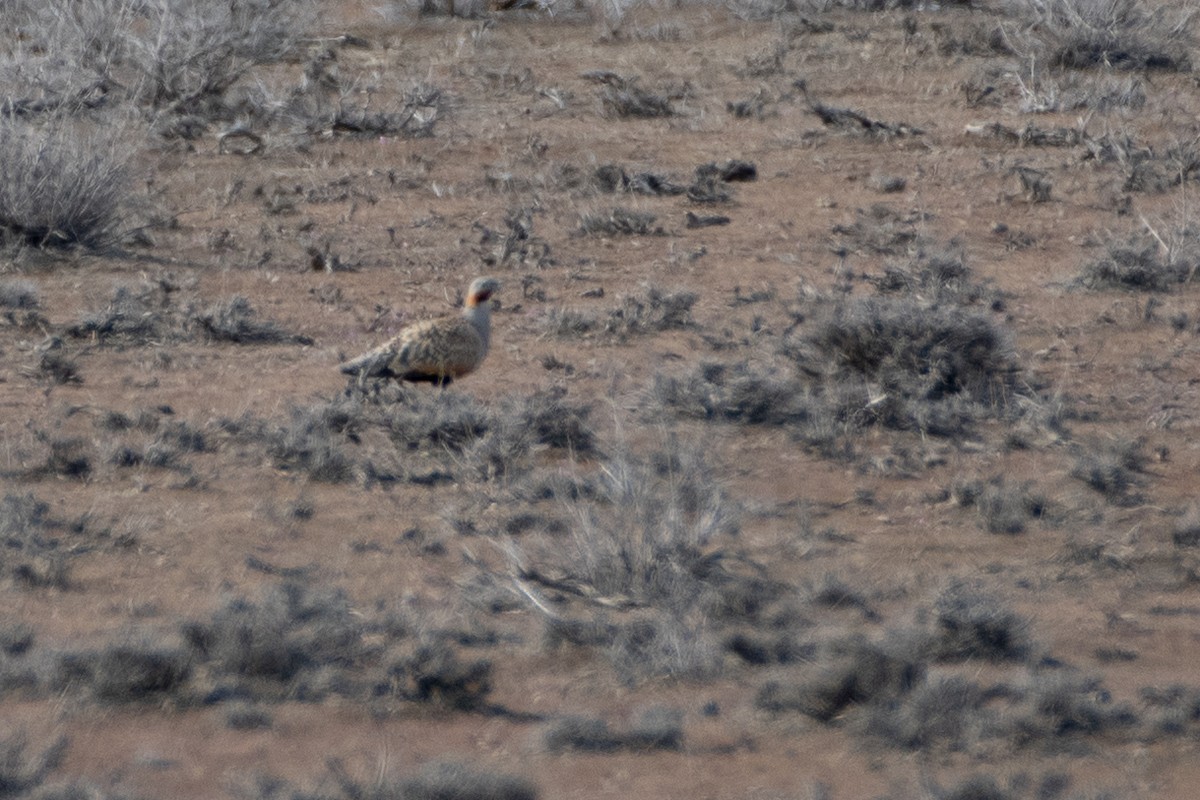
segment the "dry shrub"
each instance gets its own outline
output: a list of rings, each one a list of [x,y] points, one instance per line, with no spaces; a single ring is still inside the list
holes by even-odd
[[[68,742],[66,737],[60,737],[40,752],[32,752],[27,734],[20,732],[6,731],[0,742],[0,791],[6,797],[25,797],[43,785],[48,775],[60,766],[65,754]]]
[[[1156,235],[1145,232],[1135,232],[1123,238],[1113,237],[1105,245],[1103,255],[1085,265],[1076,279],[1076,284],[1089,289],[1126,289],[1144,291],[1164,291],[1193,280],[1200,265],[1200,249],[1195,245],[1196,231],[1189,226],[1167,233],[1171,247]]]
[[[115,243],[129,222],[132,139],[138,136],[133,126],[109,119],[108,125],[57,117],[36,123],[0,114],[0,240],[42,247],[66,247],[74,245],[96,248]]]
[[[563,591],[582,601],[581,618],[550,616],[548,638],[603,648],[622,679],[632,683],[648,675],[713,675],[719,666],[718,647],[712,632],[720,621],[754,604],[741,596],[767,590],[760,582],[728,570],[723,552],[711,550],[717,538],[737,531],[737,510],[698,451],[673,442],[642,460],[626,453],[607,458],[586,493],[556,494],[568,533],[528,533],[506,542],[511,568],[521,581]],[[611,623],[603,621],[603,607],[638,611]]]
[[[1039,63],[1069,69],[1102,68],[1132,70],[1162,70],[1183,71],[1190,68],[1191,24],[1195,12],[1191,10],[1178,11],[1165,4],[1152,9],[1139,0],[1019,0],[1014,10],[1024,27],[1015,33],[1018,51]]]
[[[227,301],[221,302],[194,314],[194,319],[203,331],[205,336],[212,341],[224,341],[242,344],[270,344],[277,343],[312,344],[313,340],[309,337],[288,332],[272,321],[259,319],[249,300],[241,296],[235,296]]]
[[[622,207],[615,207],[605,211],[583,213],[580,218],[580,233],[587,235],[640,235],[663,234],[662,228],[654,225],[657,219],[656,215]]]

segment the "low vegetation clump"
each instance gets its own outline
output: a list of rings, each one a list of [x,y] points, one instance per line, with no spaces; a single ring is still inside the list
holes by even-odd
[[[331,120],[316,119],[326,123],[312,133],[317,133],[326,129],[331,132],[364,136],[403,136],[407,138],[420,138],[432,136],[436,125],[443,117],[447,99],[443,91],[436,87],[421,84],[410,88],[400,99],[393,110],[377,110],[347,104],[343,99]]]
[[[596,314],[573,309],[560,309],[550,312],[542,321],[543,328],[551,335],[562,338],[573,338],[596,336],[622,341],[630,337],[669,330],[689,329],[694,325],[691,310],[700,297],[695,293],[688,291],[666,291],[650,285],[640,294],[632,294],[622,297],[620,303],[603,314]]]
[[[962,583],[954,583],[938,595],[934,605],[934,633],[928,652],[937,660],[951,662],[972,659],[1000,662],[1021,662],[1029,656],[1031,649],[1028,621],[1012,611],[996,598],[983,591]]]
[[[978,420],[1013,417],[1019,412],[1016,400],[1028,391],[1020,381],[1020,369],[1009,333],[986,313],[954,305],[931,305],[906,296],[853,299],[829,309],[816,308],[813,319],[790,335],[783,349],[790,363],[769,369],[747,364],[703,364],[689,375],[660,377],[656,383],[656,395],[667,409],[687,416],[792,427],[800,439],[829,455],[842,452],[847,435],[864,428],[875,427],[955,438],[970,432]]]
[[[890,261],[884,265],[882,275],[868,278],[880,294],[903,296],[919,295],[935,303],[988,308],[999,312],[1004,306],[1003,296],[991,286],[976,280],[959,243],[953,242],[942,248],[918,241],[918,248],[914,255],[900,262]]]
[[[1039,519],[1046,517],[1048,504],[1047,499],[1032,490],[1032,485],[1028,482],[1016,485],[1011,484],[1001,476],[996,476],[987,481],[964,481],[955,485],[952,492],[960,506],[975,508],[981,525],[988,533],[1019,534],[1025,531],[1030,520]]]
[[[178,295],[184,290],[170,275],[135,286],[119,286],[105,307],[85,315],[82,319],[66,328],[69,336],[121,348],[157,345],[201,340],[249,345],[264,344],[312,344],[311,338],[286,331],[275,322],[260,318],[247,298],[236,296],[202,308],[195,300],[183,300]]]
[[[1107,501],[1117,506],[1127,507],[1142,503],[1143,496],[1139,489],[1143,484],[1147,458],[1140,440],[1118,440],[1104,443],[1092,448],[1077,450],[1075,463],[1071,470],[1071,475],[1102,495]]]
[[[38,287],[30,281],[20,280],[0,281],[0,327],[5,325],[18,330],[45,332],[52,328],[50,321],[44,316]],[[37,347],[40,354],[36,372],[58,384],[81,382],[73,359],[63,351],[61,337],[49,336]]]
[[[846,251],[891,256],[906,256],[919,241],[917,225],[925,219],[920,212],[901,212],[884,203],[877,203],[865,209],[857,209],[852,221],[834,225],[832,231],[838,238],[840,247]]]
[[[399,785],[397,796],[406,800],[537,800],[539,793],[537,787],[527,779],[515,775],[483,769],[456,762],[436,762],[424,766],[412,776],[402,780]],[[351,794],[351,798],[363,795]]]
[[[1028,39],[1018,49],[1039,62],[1054,67],[1073,69],[1101,68],[1105,69],[1182,71],[1189,69],[1191,40],[1187,16],[1174,12],[1167,6],[1151,9],[1139,0],[1106,0],[1102,3],[1083,0],[1051,0],[1047,2],[1026,0],[1015,9],[1029,22],[1023,34]]]
[[[748,358],[738,362],[705,361],[684,373],[655,376],[654,395],[666,412],[689,417],[786,428],[803,444],[828,457],[854,456],[856,435],[868,427],[956,439],[971,437],[983,420],[1025,420],[1036,426],[1057,424],[1056,420],[1038,418],[1040,405],[1021,368],[1010,332],[994,312],[1004,310],[1004,295],[973,277],[959,246],[935,247],[914,239],[917,246],[905,262],[887,264],[879,276],[868,276],[874,294],[806,296],[786,308],[792,321],[780,339],[759,333],[745,341],[752,347]],[[874,241],[877,220],[845,234],[866,241]],[[1000,509],[990,509],[987,518],[999,523]]]
[[[623,78],[612,73],[604,73],[604,84],[599,91],[599,98],[603,112],[607,115],[622,118],[647,118],[672,116],[676,113],[671,101],[678,98],[679,93],[674,91],[656,92],[646,89],[639,85],[639,78]]]
[[[111,121],[109,126],[55,117],[39,124],[0,114],[0,243],[59,248],[77,246],[97,249],[116,243],[130,223],[132,148],[128,139],[135,135],[131,127]]]
[[[1139,737],[1139,717],[1130,706],[1113,702],[1110,693],[1099,679],[1064,670],[1033,673],[1025,685],[1018,688],[1016,706],[1007,714],[1005,732],[1012,736],[1018,747],[1038,747],[1053,751],[1068,749],[1072,743],[1081,739],[1094,739],[1116,741],[1129,740]]]
[[[10,310],[31,310],[38,309],[41,305],[39,292],[37,287],[34,283],[24,280],[7,280],[0,283],[0,308]]]
[[[67,328],[67,333],[73,337],[90,339],[100,343],[121,346],[143,346],[162,342],[178,336],[175,326],[168,315],[171,301],[168,293],[174,287],[147,284],[137,289],[118,287],[106,307],[84,316],[80,321]]]
[[[279,777],[257,775],[252,786],[240,792],[240,796],[255,797],[261,800],[282,800],[286,798],[318,798],[330,800],[486,800],[537,800],[540,794],[536,785],[528,779],[511,773],[454,761],[434,761],[426,764],[408,776],[374,775],[365,780],[350,774],[339,759],[330,759],[327,765],[329,773],[319,790],[300,790]]]
[[[1193,280],[1200,265],[1200,251],[1192,243],[1195,239],[1192,229],[1186,229],[1171,237],[1179,244],[1170,249],[1158,238],[1150,234],[1135,234],[1108,242],[1101,257],[1086,264],[1075,281],[1086,289],[1124,289],[1144,291],[1167,291],[1179,285]]]
[[[210,118],[233,115],[226,94],[256,66],[273,63],[293,53],[314,19],[314,5],[306,0],[287,4],[272,0],[245,0],[240,2],[159,0],[143,3],[76,2],[53,0],[43,3],[15,2],[5,9],[4,20],[25,35],[29,53],[57,53],[65,62],[77,65],[74,79],[67,82],[51,63],[25,77],[21,94],[13,97],[16,106],[32,114],[44,109],[80,110],[103,102],[128,103],[153,114],[188,115]]]
[[[285,584],[274,589],[258,601],[236,600],[217,610],[210,620],[186,624],[183,632],[194,659],[210,674],[214,685],[209,693],[219,697],[318,699],[337,689],[337,673],[359,665],[366,654],[362,644],[363,623],[352,613],[347,597],[339,593],[312,590],[301,584]]]
[[[866,398],[862,413],[874,416],[887,427],[927,429],[937,424],[938,407],[955,398],[996,410],[1007,405],[1016,389],[1019,368],[1009,334],[986,314],[954,306],[927,305],[913,299],[883,297],[852,301],[817,321],[808,335],[797,342],[791,352],[801,369],[824,370],[844,383],[861,380],[865,395],[868,385],[875,396]]]
[[[189,475],[191,471],[188,460],[191,455],[215,450],[209,431],[183,420],[171,420],[168,414],[147,411],[141,413],[136,421],[118,412],[112,412],[99,421],[97,427],[109,433],[108,462],[117,466],[126,468],[143,466],[175,470]]]
[[[492,687],[491,681],[492,665],[488,659],[462,660],[447,638],[433,638],[428,640],[412,642],[410,647],[390,654],[387,675],[389,691],[396,697],[412,701],[434,703],[442,707],[460,710],[480,710]]]
[[[770,712],[797,712],[823,722],[829,722],[851,706],[883,702],[888,699],[906,694],[923,679],[925,665],[901,651],[856,636],[823,642],[797,675],[784,679],[771,679],[762,685],[755,699],[756,706]]]
[[[71,522],[55,518],[51,513],[49,504],[38,499],[32,494],[5,494],[0,503],[0,575],[21,585],[33,588],[42,587],[67,588],[69,584],[69,562],[76,555],[92,546],[103,535],[90,528],[85,517]]]
[[[879,800],[913,800],[917,797],[927,797],[933,800],[1056,800],[1079,797],[1084,795],[1066,795],[1072,781],[1066,773],[1051,771],[1036,779],[1023,773],[1013,776],[1002,782],[986,774],[973,774],[944,787],[933,780],[917,795],[889,795]],[[1109,797],[1108,793],[1101,793],[1102,797]]]
[[[914,751],[956,751],[969,750],[983,739],[995,736],[997,723],[994,712],[988,711],[987,704],[992,698],[989,692],[975,682],[956,676],[936,676],[920,683],[902,695],[895,695],[869,707],[860,721],[864,735],[898,749]]]
[[[626,456],[609,459],[600,471],[595,501],[575,504],[570,546],[564,551],[560,543],[541,557],[553,559],[553,571],[569,573],[592,597],[607,597],[641,605],[648,604],[686,610],[708,591],[704,569],[717,568],[703,553],[714,537],[737,532],[735,506],[697,452],[680,451],[646,463]],[[524,571],[529,575],[541,574],[531,563]]]
[[[923,130],[904,123],[892,123],[874,119],[852,109],[831,106],[818,102],[810,102],[810,109],[825,125],[849,135],[885,140],[895,138],[922,135]]]
[[[1053,747],[1055,736],[1107,732],[1127,724],[1127,709],[1087,704],[1095,685],[1069,676],[1042,676],[1031,657],[1033,649],[1028,623],[982,589],[956,582],[939,594],[930,610],[919,612],[917,628],[887,630],[882,636],[848,635],[811,639],[797,650],[799,657],[757,662],[778,664],[774,675],[762,684],[754,702],[759,708],[775,713],[799,713],[825,723],[845,722],[860,736],[901,749],[919,751],[974,751],[986,742],[1015,741],[1017,746]],[[983,685],[945,666],[973,660],[1014,664],[1029,673],[1024,685]],[[1064,716],[1094,712],[1099,722],[1090,730],[1070,728],[1043,732],[1043,739],[1019,733],[1054,724],[1047,720],[1060,710]]]
[[[651,213],[618,206],[604,211],[590,212],[580,215],[579,233],[586,235],[622,235],[627,236],[660,235],[664,233],[663,228],[655,226],[658,217]]]
[[[145,636],[141,640],[119,641],[95,651],[62,653],[54,683],[60,688],[89,690],[98,701],[116,704],[155,702],[184,693],[192,668],[190,655],[181,643]]]
[[[798,378],[788,373],[786,364],[779,364],[774,367],[747,362],[728,364],[705,361],[690,374],[680,376],[660,375],[656,377],[655,393],[664,406],[683,416],[769,426],[815,426],[822,415],[828,415],[828,410],[814,394],[813,389]]]
[[[488,659],[463,657],[458,633],[431,628],[418,632],[404,617],[385,609],[364,613],[353,608],[344,593],[290,580],[264,590],[258,598],[234,597],[207,617],[185,622],[173,630],[149,629],[120,634],[103,646],[79,650],[39,648],[31,642],[15,653],[0,656],[0,691],[37,696],[50,692],[86,697],[105,704],[149,704],[182,708],[230,703],[232,715],[250,705],[288,701],[315,702],[331,697],[347,698],[385,711],[399,703],[422,703],[460,710],[484,710],[491,687],[491,665]]]
[[[552,495],[564,508],[559,516],[567,532],[528,533],[507,543],[511,569],[536,609],[546,614],[546,642],[603,648],[622,679],[634,683],[649,675],[702,675],[714,673],[719,663],[718,628],[744,618],[772,596],[773,586],[732,571],[715,544],[737,532],[737,509],[698,453],[675,445],[642,460],[627,454],[607,458],[585,495]],[[552,612],[538,594],[549,591],[569,605]],[[621,613],[613,620],[608,615],[613,609]]]
[[[1181,736],[1194,739],[1200,732],[1200,688],[1181,685],[1173,685],[1165,687],[1145,687],[1140,693],[1141,700],[1146,707],[1147,725],[1149,729],[1148,738],[1152,739],[1176,736]]]
[[[47,791],[45,783],[50,774],[62,763],[69,741],[64,737],[60,737],[39,752],[34,752],[26,733],[8,729],[0,740],[0,789],[6,797],[20,798],[47,795],[34,795],[36,790]],[[64,796],[74,796],[64,792]]]
[[[236,296],[228,300],[194,313],[193,318],[208,340],[247,344],[269,344],[290,343],[308,345],[313,343],[311,337],[290,333],[272,321],[259,319],[249,300],[241,296]]]
[[[687,187],[677,183],[662,175],[650,171],[630,172],[620,165],[611,163],[599,166],[593,171],[592,182],[599,191],[609,193],[620,192],[653,196],[672,196],[686,193]]]
[[[539,448],[549,447],[582,454],[594,450],[594,436],[587,423],[588,408],[569,403],[560,395],[542,394],[505,398],[494,406],[485,406],[466,394],[448,392],[435,394],[384,382],[361,386],[352,380],[343,395],[292,409],[286,423],[250,417],[223,421],[220,426],[242,443],[262,445],[277,467],[321,482],[340,483],[360,481],[367,486],[404,482],[429,485],[465,479],[488,480],[519,473],[531,466],[530,455]]]
[[[622,751],[649,752],[660,750],[679,750],[683,744],[682,713],[670,708],[654,707],[645,710],[624,729],[613,729],[604,719],[578,716],[568,717],[548,725],[543,735],[544,746],[551,752],[577,751],[603,753]]]
[[[1182,514],[1173,526],[1172,535],[1172,540],[1176,547],[1187,548],[1200,546],[1200,508],[1194,505]]]

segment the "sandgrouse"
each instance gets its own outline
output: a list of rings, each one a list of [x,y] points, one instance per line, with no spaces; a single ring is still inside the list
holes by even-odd
[[[415,323],[405,328],[390,341],[340,366],[342,373],[358,376],[360,382],[368,378],[389,378],[402,381],[428,382],[443,386],[478,369],[489,349],[491,310],[490,298],[501,286],[495,278],[482,277],[474,280],[469,287],[461,315]]]

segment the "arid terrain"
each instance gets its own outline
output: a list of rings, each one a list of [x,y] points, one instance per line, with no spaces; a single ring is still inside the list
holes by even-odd
[[[1200,775],[1200,265],[1200,68],[1188,7],[1107,0],[986,0],[941,5],[840,0],[482,7],[358,2],[21,2],[7,8],[0,125],[0,597],[0,798],[655,798],[689,800],[1196,798]],[[479,370],[443,389],[348,379],[337,367],[415,321],[454,313],[472,277],[499,278],[490,354]]]

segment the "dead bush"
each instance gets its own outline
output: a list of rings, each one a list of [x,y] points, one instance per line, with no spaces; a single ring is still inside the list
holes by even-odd
[[[659,707],[644,709],[626,728],[613,730],[607,722],[599,718],[576,716],[568,717],[551,724],[543,733],[543,743],[547,750],[553,753],[573,751],[611,753],[619,751],[644,752],[681,749],[683,741],[682,714],[674,709]]]
[[[525,585],[560,593],[581,603],[579,615],[549,618],[548,641],[573,641],[603,648],[622,679],[632,684],[650,675],[711,675],[719,668],[718,645],[711,632],[725,617],[749,613],[753,603],[740,601],[747,578],[728,568],[720,552],[710,552],[712,539],[736,532],[736,510],[698,452],[672,443],[646,461],[624,454],[606,459],[588,496],[561,497],[566,533],[529,532],[506,543],[511,569]],[[603,607],[640,611],[628,618],[607,622],[601,619]]]
[[[870,298],[847,303],[814,326],[806,341],[837,374],[858,376],[877,385],[881,392],[894,392],[903,398],[935,401],[958,395],[993,407],[1007,403],[1015,387],[1017,364],[1010,338],[989,316],[952,306],[929,306],[908,298]],[[808,360],[807,354],[797,350],[794,355],[803,363]]]
[[[135,127],[110,119],[107,125],[57,116],[35,123],[0,114],[0,241],[43,247],[102,247],[116,243],[129,225],[132,196],[130,165],[137,134]]]
[[[356,461],[349,449],[349,444],[355,440],[359,428],[368,423],[354,403],[336,402],[293,408],[288,423],[274,426],[245,426],[240,430],[244,435],[265,440],[267,452],[279,468],[303,474],[316,481],[330,483],[350,482],[356,478]]]
[[[147,346],[167,342],[184,342],[201,338],[211,341],[249,345],[262,344],[311,344],[313,340],[309,337],[289,332],[273,321],[261,319],[247,298],[238,296],[201,308],[195,301],[185,302],[178,296],[182,290],[168,275],[156,280],[146,281],[138,286],[122,286],[117,288],[107,306],[88,314],[65,330],[72,337],[90,339],[106,345],[121,347]]]
[[[492,663],[485,659],[464,660],[445,638],[434,638],[418,644],[407,652],[393,657],[386,671],[390,689],[395,695],[412,701],[434,703],[451,709],[468,710],[481,708],[491,690]]]
[[[291,52],[313,21],[315,9],[311,2],[286,2],[282,0],[251,0],[186,2],[182,0],[152,0],[139,6],[142,24],[130,27],[124,44],[128,63],[135,68],[140,79],[134,95],[153,109],[178,114],[196,114],[202,117],[222,112],[223,95],[254,66],[278,61]]]
[[[934,604],[935,628],[931,650],[934,657],[941,661],[957,661],[969,659],[979,659],[991,661],[1023,661],[1031,652],[1028,621],[1012,611],[996,598],[983,591],[963,583],[954,583],[940,593]]]
[[[194,319],[208,339],[243,344],[259,344],[290,343],[311,345],[314,341],[309,337],[288,332],[272,321],[259,319],[248,299],[236,296],[227,301],[216,304],[194,315]]]
[[[1104,68],[1108,69],[1184,71],[1190,67],[1190,22],[1194,12],[1180,12],[1164,5],[1150,10],[1139,0],[1023,0],[1013,8],[1026,27],[1016,36],[1021,54],[1050,66],[1072,69]]]
[[[812,387],[787,372],[748,362],[729,364],[706,362],[699,365],[689,374],[677,376],[660,374],[656,376],[654,390],[656,398],[667,408],[680,415],[703,419],[724,420],[743,424],[776,426],[812,424],[827,411],[819,399],[812,396]]]
[[[865,735],[899,749],[923,752],[939,750],[964,751],[982,740],[996,735],[995,715],[987,709],[986,704],[990,697],[988,692],[972,681],[956,676],[940,676],[916,685],[911,692],[870,706],[859,722]]]
[[[32,310],[40,307],[39,291],[36,285],[29,281],[23,280],[8,280],[0,283],[0,308],[15,310]]]
[[[1169,234],[1176,246],[1168,248],[1159,238],[1148,233],[1135,233],[1123,238],[1114,238],[1107,242],[1102,256],[1086,264],[1076,279],[1077,284],[1087,289],[1125,289],[1145,291],[1165,291],[1192,280],[1200,267],[1200,248],[1195,247],[1196,231],[1188,228]]]
[[[650,196],[671,196],[683,194],[687,191],[687,187],[673,182],[667,177],[648,171],[630,173],[618,164],[605,164],[596,168],[593,174],[592,181],[600,191],[608,193],[625,192]]]
[[[672,116],[676,113],[671,103],[672,99],[671,93],[658,93],[639,87],[637,78],[620,78],[614,75],[599,91],[599,99],[605,115],[617,117],[647,118]]]
[[[579,230],[583,235],[663,235],[662,227],[654,227],[657,217],[653,214],[620,207],[615,207],[607,211],[581,214]]]
[[[542,327],[548,334],[565,338],[600,334],[620,341],[632,336],[669,330],[686,329],[694,325],[691,310],[700,297],[696,293],[688,291],[666,291],[649,285],[642,294],[632,294],[623,296],[619,305],[611,308],[603,315],[572,309],[551,310],[542,320]]]
[[[65,755],[68,743],[66,737],[58,738],[40,752],[33,752],[27,734],[9,729],[0,740],[0,791],[7,797],[25,797],[42,786],[50,773],[59,767]]]
[[[68,653],[59,656],[59,683],[76,690],[87,689],[100,701],[119,704],[158,702],[182,692],[185,688],[191,672],[190,658],[182,645],[149,637],[114,643],[95,651]]]
[[[1114,703],[1110,693],[1098,679],[1067,670],[1033,673],[1017,695],[1017,703],[1005,714],[1003,722],[1005,731],[1019,747],[1034,747],[1055,752],[1083,739],[1124,741],[1136,736],[1139,719],[1135,711],[1127,705]]]
[[[400,783],[398,796],[406,800],[537,800],[539,792],[536,786],[528,780],[518,776],[453,762],[439,762],[426,765],[415,774]]]
[[[885,263],[882,275],[869,278],[879,293],[919,296],[938,303],[951,303],[963,306],[982,306],[997,310],[1003,307],[1003,295],[987,284],[976,280],[973,272],[966,262],[965,254],[960,243],[953,241],[944,246],[937,246],[918,240],[916,249],[905,261]]]
[[[353,693],[349,673],[363,664],[366,652],[362,637],[364,624],[351,610],[348,599],[340,592],[314,589],[298,583],[286,583],[268,590],[258,602],[238,598],[227,603],[207,620],[190,622],[182,628],[192,659],[213,677],[217,697],[318,700],[332,693]]]
[[[1032,491],[1030,482],[1012,486],[1001,476],[996,476],[986,481],[966,481],[956,484],[951,492],[961,506],[974,508],[978,512],[981,526],[990,533],[1018,534],[1024,532],[1029,520],[1044,517],[1047,507],[1046,499]]]
[[[923,679],[924,671],[923,664],[887,647],[857,636],[824,642],[815,655],[796,676],[771,680],[762,685],[755,699],[755,706],[771,712],[798,712],[827,723],[848,707],[872,702],[883,703],[886,699],[906,694]]]
[[[602,650],[620,681],[627,686],[634,686],[651,678],[670,678],[699,680],[710,679],[720,674],[722,668],[719,644],[715,635],[716,624],[695,613],[686,613],[678,609],[653,609],[613,627],[611,638],[603,643]],[[706,604],[717,602],[711,597],[706,599]],[[719,584],[721,579],[715,578],[714,583]]]
[[[78,322],[67,328],[67,333],[74,337],[91,339],[103,344],[122,346],[145,346],[181,338],[181,333],[174,317],[171,294],[173,288],[160,284],[146,284],[139,287],[118,287],[106,307],[86,315]]]
[[[402,136],[410,138],[432,137],[436,124],[443,118],[447,104],[447,98],[441,89],[426,85],[417,85],[407,90],[393,109],[375,110],[363,106],[351,105],[344,100],[339,103],[330,120],[325,120],[319,116],[315,119],[320,129],[342,134],[366,136]],[[314,134],[318,132],[311,122],[307,125]]]
[[[1089,449],[1079,449],[1076,453],[1076,461],[1071,470],[1071,476],[1082,481],[1105,498],[1109,502],[1118,506],[1133,506],[1143,502],[1143,495],[1137,490],[1144,482],[1143,476],[1147,460],[1141,441],[1117,440],[1103,443]]]
[[[908,255],[913,246],[918,242],[917,226],[923,218],[920,212],[905,213],[897,211],[886,204],[878,203],[866,209],[857,209],[853,221],[834,225],[831,231],[838,237],[842,247],[848,250],[856,250],[885,255]]]
[[[0,552],[0,572],[19,583],[32,587],[49,587],[66,588],[69,584],[68,577],[69,571],[68,562],[73,552],[66,535],[72,532],[72,525],[50,517],[50,506],[31,495],[6,494],[0,502],[0,541],[4,545]]]
[[[736,515],[730,500],[698,452],[678,449],[674,454],[665,451],[658,463],[641,461],[628,454],[609,459],[600,472],[595,502],[572,504],[571,542],[565,547],[559,542],[522,556],[523,571],[533,576],[555,573],[569,574],[593,596],[627,600],[682,611],[692,608],[720,573],[719,562],[711,562],[703,553],[711,538],[736,530]]]

